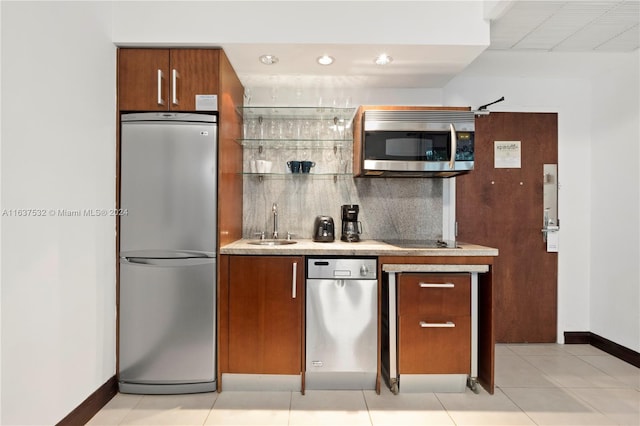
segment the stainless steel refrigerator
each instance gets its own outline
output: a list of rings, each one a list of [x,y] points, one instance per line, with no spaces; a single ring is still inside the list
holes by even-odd
[[[120,224],[119,370],[119,390],[124,393],[163,394],[206,392],[216,390],[215,350],[216,262],[217,127],[216,116],[192,113],[128,113],[121,116],[120,196],[122,212]]]

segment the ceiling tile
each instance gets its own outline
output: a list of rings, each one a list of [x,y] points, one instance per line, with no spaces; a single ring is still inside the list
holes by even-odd
[[[559,51],[630,51],[638,48],[640,40],[637,29],[640,15],[640,0],[604,0],[600,1],[514,1],[509,9],[497,19],[491,22],[491,50],[536,50]]]

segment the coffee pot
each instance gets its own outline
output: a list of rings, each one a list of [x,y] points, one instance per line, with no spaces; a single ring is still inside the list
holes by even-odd
[[[341,205],[342,217],[342,231],[341,240],[348,242],[356,242],[360,241],[361,228],[361,224],[358,220],[359,205]]]

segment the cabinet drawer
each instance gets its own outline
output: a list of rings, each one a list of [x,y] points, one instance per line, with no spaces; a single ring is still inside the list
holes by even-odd
[[[398,370],[400,374],[469,374],[471,366],[471,321],[470,316],[463,316],[433,319],[427,319],[419,315],[407,315],[399,317]],[[449,322],[448,326],[438,326]]]
[[[398,311],[400,315],[445,316],[462,316],[471,314],[470,274],[427,274],[401,273],[399,277],[398,297],[399,301]]]

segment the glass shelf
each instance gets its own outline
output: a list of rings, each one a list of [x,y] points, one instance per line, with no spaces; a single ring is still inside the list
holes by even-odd
[[[300,119],[323,120],[327,120],[336,118],[340,120],[351,121],[356,113],[356,108],[313,107],[258,106],[247,107],[238,107],[238,112],[246,119],[256,118],[275,119]]]
[[[261,149],[259,148],[267,147],[277,149],[307,149],[311,148],[330,149],[340,148],[344,146],[348,143],[352,143],[352,139],[241,139],[237,140],[246,148]]]
[[[327,161],[326,150],[332,150],[336,154],[343,149],[350,149],[353,143],[351,125],[357,108],[305,107],[254,106],[256,107],[239,107],[238,111],[244,118],[243,138],[235,140],[247,151],[256,150],[261,153],[271,150],[311,150],[310,158],[322,156]],[[282,172],[270,173],[259,173],[243,172],[242,175],[248,178],[256,178],[261,182],[265,179],[285,180],[330,179],[337,183],[339,177],[353,177],[352,173],[346,173],[344,166],[340,167],[338,163],[344,163],[341,156],[331,158],[324,169],[333,170],[342,170],[342,173],[287,173],[284,168]],[[277,152],[269,152],[267,158],[271,160],[284,156]],[[335,167],[330,161],[336,162]],[[255,151],[249,155],[254,156]]]
[[[254,177],[259,179],[259,181],[263,181],[265,179],[333,179],[335,183],[339,178],[352,177],[352,173],[259,173],[243,172],[242,174],[245,176]]]

